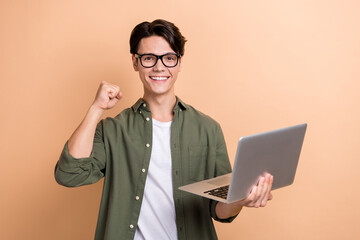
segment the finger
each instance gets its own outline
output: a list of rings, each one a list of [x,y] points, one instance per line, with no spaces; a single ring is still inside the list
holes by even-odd
[[[263,195],[261,201],[261,203],[260,203],[262,207],[265,207],[269,198],[272,186],[272,175],[268,174],[266,176],[266,189],[264,189]]]
[[[259,207],[261,202],[261,197],[262,197],[265,185],[265,179],[264,177],[260,177],[258,185],[258,188],[254,202],[255,207]]]
[[[115,98],[118,94],[119,90],[120,89],[113,86],[107,86],[107,89],[106,90],[108,94],[108,96],[110,99]]]
[[[122,97],[122,92],[119,91],[117,95],[116,96],[116,97],[119,101]]]
[[[112,98],[111,101],[110,99],[107,105],[107,108],[110,109],[114,107],[117,103],[117,102],[120,100],[116,98]]]
[[[266,174],[264,178],[263,176],[261,179],[261,183],[262,185],[261,190],[258,194],[258,198],[255,204],[256,207],[262,207],[263,200],[267,191],[268,186],[269,182],[268,176]]]
[[[270,176],[268,190],[266,194],[267,198],[267,201],[272,199],[273,197],[271,193],[273,182],[273,177],[271,174]]]
[[[244,206],[249,207],[253,207],[255,202],[255,198],[258,190],[258,186],[254,186],[251,191],[247,198],[244,201]]]
[[[111,99],[115,98],[119,99],[121,96],[120,88],[118,86],[114,85],[109,85],[107,89],[107,91],[109,95],[109,96]]]
[[[263,207],[267,205],[266,204],[268,199],[268,195],[270,182],[270,176],[271,175],[267,174],[265,176],[265,181],[264,186],[262,190],[261,197],[260,197],[258,202],[259,206]],[[271,187],[270,188],[271,190]]]
[[[273,196],[271,192],[270,193],[268,198],[268,202],[269,201],[273,199]]]
[[[116,85],[110,85],[113,90],[114,88],[114,90],[117,94],[120,90],[120,88]]]

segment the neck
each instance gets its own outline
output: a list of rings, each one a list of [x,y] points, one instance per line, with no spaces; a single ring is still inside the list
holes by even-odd
[[[173,117],[173,109],[176,103],[176,98],[174,94],[166,95],[154,96],[150,96],[146,94],[144,94],[143,98],[147,103],[149,107],[152,114],[152,117],[157,120],[163,122],[167,122],[172,121]]]

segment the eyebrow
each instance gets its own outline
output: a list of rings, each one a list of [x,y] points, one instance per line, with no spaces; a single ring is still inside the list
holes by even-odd
[[[151,55],[160,56],[168,54],[176,54],[174,55],[178,54],[174,52],[169,52],[164,54],[158,55],[154,53],[142,53],[144,54],[136,53],[139,55]]]

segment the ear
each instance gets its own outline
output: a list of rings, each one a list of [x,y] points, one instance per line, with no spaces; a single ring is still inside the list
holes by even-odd
[[[181,70],[182,62],[184,58],[184,56],[182,56],[179,60],[179,73]]]
[[[138,59],[136,58],[134,54],[132,54],[132,59],[133,67],[135,71],[139,71],[138,66]]]

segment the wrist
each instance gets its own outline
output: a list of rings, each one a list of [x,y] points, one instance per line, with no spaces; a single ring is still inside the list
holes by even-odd
[[[236,215],[241,211],[243,206],[235,203],[228,204],[226,203],[219,202],[216,206],[216,214],[218,218],[223,219],[224,219],[235,216]]]
[[[88,111],[88,113],[89,115],[94,116],[94,117],[99,119],[105,110],[93,104],[94,105],[91,105]]]

